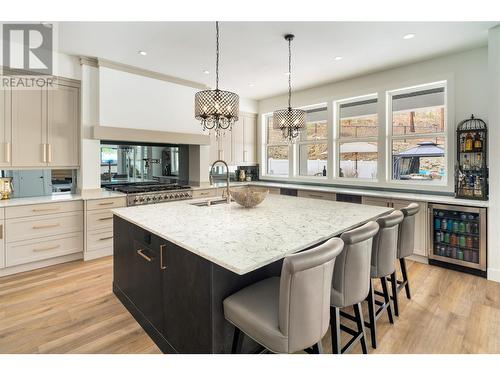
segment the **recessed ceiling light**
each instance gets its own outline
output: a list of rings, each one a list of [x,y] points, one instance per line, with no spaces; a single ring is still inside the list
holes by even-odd
[[[249,83],[248,85],[249,87],[253,87],[256,85],[253,83]]]
[[[138,54],[142,56],[146,56],[147,54],[147,52],[145,51],[138,51]]]
[[[335,61],[339,61],[343,59],[343,57],[341,56],[336,56],[334,59]]]
[[[405,35],[404,34],[403,39],[407,40],[412,39],[416,36],[414,33],[410,33]]]
[[[209,74],[211,73],[207,70],[204,70],[203,73],[208,75]]]

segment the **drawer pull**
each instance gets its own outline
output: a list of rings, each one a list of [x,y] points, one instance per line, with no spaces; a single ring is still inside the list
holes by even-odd
[[[56,224],[38,225],[40,226],[33,225],[32,228],[33,229],[43,229],[56,227],[60,226],[60,223],[56,223]]]
[[[32,250],[36,252],[52,250],[59,248],[62,245],[52,245],[54,246],[50,246],[43,248],[35,248]]]
[[[166,268],[166,266],[164,266],[163,261],[164,261],[164,257],[163,252],[166,247],[166,245],[161,245],[160,248],[160,268],[161,270],[165,270]]]
[[[36,208],[32,209],[32,212],[38,212],[53,211],[57,211],[61,208],[59,207],[53,207],[51,208]]]
[[[112,205],[115,203],[113,202],[101,202],[98,204],[102,206],[107,205]]]
[[[110,240],[108,239],[113,239],[113,236],[109,236],[107,237],[99,238],[99,241]]]
[[[314,194],[309,194],[308,193],[309,197],[320,198],[326,198],[325,196]]]
[[[141,256],[143,258],[149,262],[153,261],[152,260],[152,258],[144,254],[142,249],[138,249],[140,250],[137,250],[137,254]]]
[[[113,217],[105,217],[103,218],[99,218],[98,220],[100,221],[104,221],[113,219]]]
[[[0,224],[0,239],[3,239],[3,224]]]

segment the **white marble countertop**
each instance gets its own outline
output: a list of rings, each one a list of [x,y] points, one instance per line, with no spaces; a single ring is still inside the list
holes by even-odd
[[[300,251],[391,211],[389,208],[275,195],[269,195],[259,206],[247,210],[236,203],[213,205],[209,207],[200,207],[190,204],[201,200],[192,200],[122,208],[111,210],[118,216],[190,251],[206,259],[238,274],[244,274],[283,258],[287,255]]]
[[[117,192],[105,190],[106,189],[97,189],[99,190],[85,191],[79,194],[63,193],[55,194],[44,196],[17,198],[13,198],[5,200],[0,200],[0,208],[1,208],[35,204],[56,203],[64,201],[87,200],[123,197],[127,195]]]
[[[439,203],[475,207],[488,207],[488,201],[483,201],[462,199],[458,199],[452,196],[448,196],[432,194],[426,194],[398,192],[381,190],[361,189],[348,188],[313,185],[294,184],[262,181],[254,181],[250,182],[231,182],[230,186],[236,186],[249,185],[296,189],[323,192],[329,192],[364,196],[371,197],[377,197],[391,199],[398,199],[414,201]],[[211,185],[204,185],[205,188],[225,187],[225,183],[218,182]]]

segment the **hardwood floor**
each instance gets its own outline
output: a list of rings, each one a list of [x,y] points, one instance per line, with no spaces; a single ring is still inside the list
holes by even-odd
[[[0,278],[0,353],[161,353],[158,349],[112,293],[112,258],[108,257],[88,262],[77,261],[11,276]],[[500,353],[500,283],[490,282],[481,278],[436,267],[409,262],[409,275],[412,288],[412,298],[409,302],[402,291],[400,295],[400,316],[392,326],[388,322],[387,315],[382,316],[378,323],[378,350],[369,349],[371,353]],[[331,352],[330,332],[323,339],[325,352]],[[367,305],[363,304],[364,313],[367,320]],[[359,346],[354,352],[361,352]]]

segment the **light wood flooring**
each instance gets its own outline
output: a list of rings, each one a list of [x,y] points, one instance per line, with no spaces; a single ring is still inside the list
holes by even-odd
[[[0,278],[0,353],[161,353],[156,346],[112,293],[112,258],[108,257],[88,262],[77,261],[11,276]],[[500,353],[500,283],[490,282],[481,278],[436,267],[409,262],[409,275],[412,288],[412,298],[409,302],[402,291],[400,295],[400,316],[392,326],[385,315],[378,321],[378,350],[371,350],[368,331],[368,345],[371,353]],[[330,332],[323,339],[324,352],[331,352]],[[367,309],[364,303],[364,312],[366,317]]]

